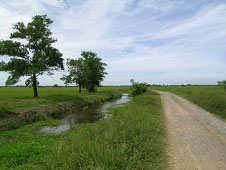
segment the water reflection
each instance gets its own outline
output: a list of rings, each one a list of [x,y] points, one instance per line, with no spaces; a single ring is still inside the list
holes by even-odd
[[[112,116],[111,114],[107,114],[107,109],[118,105],[123,104],[129,101],[130,101],[130,96],[129,98],[128,94],[123,94],[121,98],[120,99],[113,102],[108,102],[97,108],[92,108],[85,111],[82,111],[78,113],[74,113],[66,116],[62,119],[60,120],[64,123],[63,124],[55,127],[51,127],[47,126],[41,128],[40,132],[53,133],[59,133],[68,130],[72,125],[77,124],[92,123],[96,121],[106,119],[111,116]]]

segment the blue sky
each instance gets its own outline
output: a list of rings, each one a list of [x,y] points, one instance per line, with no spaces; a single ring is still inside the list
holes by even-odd
[[[160,0],[63,0],[0,0],[0,39],[9,39],[9,36],[12,31],[12,24],[21,21],[26,23],[30,21],[32,16],[40,14],[46,14],[55,22],[50,26],[54,36],[59,41],[53,45],[63,53],[63,58],[78,58],[83,50],[90,50],[96,52],[108,65],[106,69],[108,73],[102,85],[122,85],[129,84],[130,79],[153,84],[216,84],[217,81],[226,79],[226,1],[222,0]],[[55,84],[64,85],[60,78],[68,70],[57,72],[51,77],[46,75],[40,76],[39,79],[41,85],[51,85]],[[8,75],[7,73],[0,72],[0,85],[4,85]],[[8,61],[7,56],[0,56],[0,60]],[[23,84],[26,78],[22,78],[18,84]]]

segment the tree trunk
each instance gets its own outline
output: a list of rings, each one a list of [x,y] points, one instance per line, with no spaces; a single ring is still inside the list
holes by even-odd
[[[94,85],[89,88],[89,92],[96,92],[96,85]]]
[[[79,85],[79,93],[81,93],[81,85]]]
[[[37,78],[35,74],[33,74],[33,85],[34,97],[38,97],[37,83]]]
[[[93,87],[92,85],[89,89],[89,92],[93,92],[94,90],[93,91]]]

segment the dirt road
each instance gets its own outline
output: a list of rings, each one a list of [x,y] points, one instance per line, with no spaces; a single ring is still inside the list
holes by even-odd
[[[162,101],[165,113],[166,121],[166,126],[168,138],[168,145],[167,150],[169,158],[169,165],[171,169],[177,170],[216,170],[226,170],[226,122],[219,119],[195,105],[188,101],[180,97],[173,94],[166,92],[158,91],[161,95]]]

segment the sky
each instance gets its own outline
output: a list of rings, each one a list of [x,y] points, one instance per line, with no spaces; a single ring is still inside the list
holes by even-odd
[[[107,64],[106,71],[108,73],[101,85],[126,85],[130,84],[130,79],[151,84],[216,84],[218,80],[226,80],[226,0],[117,0],[0,0],[0,39],[6,40],[13,31],[12,25],[19,21],[26,23],[31,21],[32,16],[45,14],[54,21],[50,26],[54,37],[59,39],[53,46],[59,49],[62,54],[64,59],[70,58],[76,59],[80,57],[81,51],[93,51]],[[43,75],[39,77],[40,85],[64,84],[60,79],[63,75],[67,74],[67,68],[63,71],[55,72],[53,76]],[[9,73],[0,72],[0,86],[4,85]],[[0,56],[0,61],[9,61],[9,57],[5,56]],[[23,85],[27,77],[23,77],[17,85]]]

